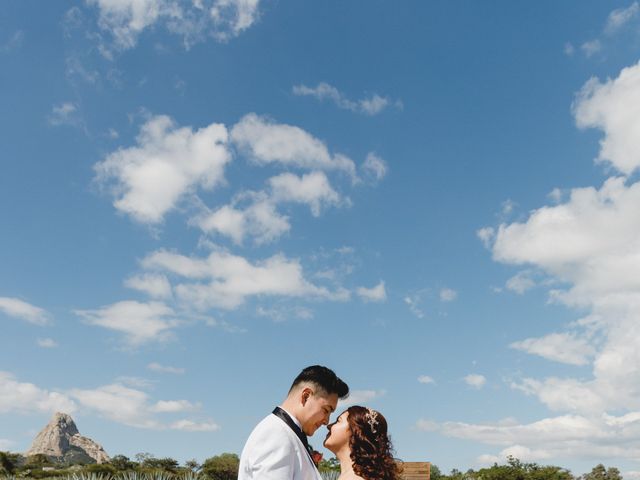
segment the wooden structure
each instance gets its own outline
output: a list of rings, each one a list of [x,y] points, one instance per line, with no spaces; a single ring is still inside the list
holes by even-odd
[[[399,463],[402,469],[401,478],[404,480],[430,480],[430,462],[404,462],[400,461]]]

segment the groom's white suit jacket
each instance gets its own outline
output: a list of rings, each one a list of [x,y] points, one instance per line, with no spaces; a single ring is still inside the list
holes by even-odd
[[[239,468],[238,480],[323,480],[301,441],[289,426],[274,414],[270,414],[257,425],[250,435],[242,451]]]

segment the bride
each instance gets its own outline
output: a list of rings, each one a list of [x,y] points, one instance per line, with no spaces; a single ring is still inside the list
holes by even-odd
[[[329,431],[323,445],[335,454],[340,463],[341,471],[339,480],[398,480],[400,476],[400,471],[391,453],[392,447],[387,431],[387,423],[383,415],[372,409],[360,406],[351,406],[340,415],[336,421],[327,427]]]

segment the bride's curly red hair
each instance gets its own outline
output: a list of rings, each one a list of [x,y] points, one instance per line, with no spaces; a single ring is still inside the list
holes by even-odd
[[[366,480],[399,480],[401,472],[392,454],[392,444],[388,435],[386,419],[379,412],[375,412],[375,422],[369,423],[371,416],[369,409],[361,406],[352,406],[347,409],[348,415],[347,419],[351,433],[349,444],[351,452],[350,456],[353,463],[354,472]]]

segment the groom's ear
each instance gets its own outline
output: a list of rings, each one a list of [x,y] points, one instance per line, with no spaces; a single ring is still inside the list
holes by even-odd
[[[306,405],[307,402],[309,398],[313,393],[313,392],[309,387],[306,387],[302,390],[301,395],[301,401],[303,406]]]

